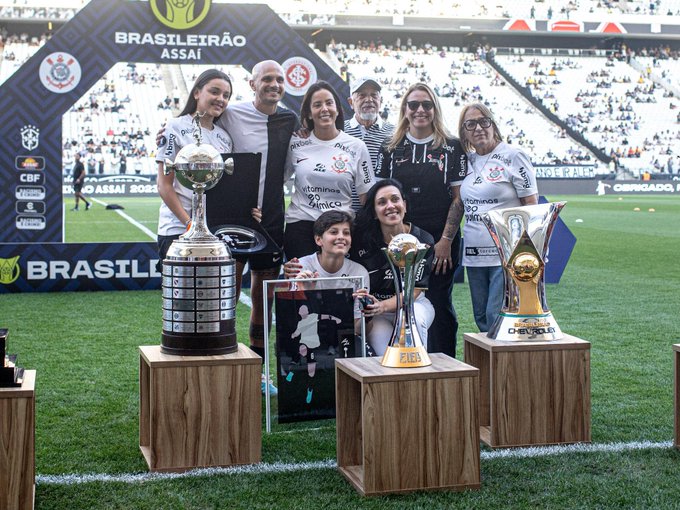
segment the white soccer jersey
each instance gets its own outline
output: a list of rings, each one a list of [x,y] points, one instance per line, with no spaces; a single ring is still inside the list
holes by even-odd
[[[315,221],[324,211],[336,209],[351,212],[351,202],[352,184],[354,184],[358,194],[365,194],[374,183],[373,172],[369,154],[364,142],[341,131],[338,136],[332,140],[326,141],[319,140],[312,132],[305,140],[294,135],[291,139],[286,164],[287,173],[295,172],[294,191],[290,205],[286,213],[286,223],[292,223],[298,221]]]
[[[164,134],[157,151],[156,162],[175,161],[176,156],[182,147],[196,142],[192,136],[193,128],[192,116],[187,114],[181,117],[170,119],[166,125]],[[233,144],[230,135],[220,127],[214,126],[212,130],[201,128],[202,142],[213,146],[221,153],[229,153],[233,151]],[[163,201],[159,211],[158,235],[170,236],[183,233],[186,229],[185,225],[179,220],[174,215]],[[173,186],[185,211],[190,215],[193,191],[181,185],[175,177],[173,181]]]
[[[535,172],[526,154],[519,149],[502,142],[488,155],[468,154],[468,174],[462,184],[460,190],[465,212],[463,265],[476,267],[499,266],[501,262],[498,253],[487,228],[481,220],[483,214],[491,210],[521,206],[520,198],[538,194]]]
[[[299,262],[302,266],[301,271],[310,271],[318,273],[319,277],[323,278],[342,277],[363,277],[363,288],[366,288],[370,293],[370,278],[367,270],[360,264],[349,259],[345,259],[340,270],[334,273],[330,273],[324,270],[319,261],[318,254],[314,253],[300,258]],[[357,299],[354,309],[354,318],[361,318],[361,310]],[[336,285],[327,285],[333,282],[325,282],[322,288],[334,288]],[[341,280],[336,280],[337,287],[345,287]],[[354,289],[356,291],[362,288],[357,282]]]

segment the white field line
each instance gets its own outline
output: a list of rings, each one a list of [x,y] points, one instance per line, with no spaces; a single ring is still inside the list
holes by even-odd
[[[328,459],[315,462],[287,463],[278,462],[223,468],[207,468],[197,469],[181,473],[137,473],[110,475],[106,474],[76,474],[54,475],[36,475],[36,481],[37,485],[73,485],[97,482],[137,483],[185,478],[194,478],[221,475],[243,475],[296,472],[338,468],[335,460]],[[629,451],[673,448],[672,441],[658,442],[641,441],[643,442],[563,445],[552,446],[520,448],[481,452],[481,460],[492,461],[496,459],[521,458],[531,458],[578,453],[617,453]]]
[[[147,235],[152,239],[155,240],[157,239],[157,235],[149,229],[127,214],[120,209],[115,209],[114,211],[133,225],[139,229]],[[105,207],[108,205],[107,203],[93,197],[92,196],[91,200]]]

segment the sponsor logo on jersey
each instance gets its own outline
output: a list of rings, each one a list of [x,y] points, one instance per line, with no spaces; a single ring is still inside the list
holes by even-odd
[[[325,172],[326,170],[325,166],[323,164],[319,163],[314,167],[313,171],[318,172]]]
[[[511,160],[509,158],[505,157],[501,154],[493,154],[491,158],[491,160],[498,160],[505,164],[505,165],[509,165],[511,164]]]
[[[531,188],[531,185],[528,174],[525,168],[524,166],[520,167],[518,172],[523,179],[524,181],[523,188],[527,189]]]

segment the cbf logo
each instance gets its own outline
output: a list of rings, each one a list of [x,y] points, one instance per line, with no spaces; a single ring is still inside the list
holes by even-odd
[[[150,0],[151,9],[156,18],[163,24],[171,28],[179,30],[185,30],[196,26],[204,20],[208,14],[211,4],[211,0]]]
[[[313,64],[308,60],[302,57],[293,57],[282,63],[286,84],[286,91],[292,95],[299,96],[304,95],[311,84],[317,82],[317,73]]]
[[[0,258],[0,284],[10,284],[17,280],[19,276],[20,272],[20,268],[18,262],[20,255],[9,259]]]
[[[26,125],[20,129],[21,141],[22,145],[26,150],[30,151],[37,148],[39,145],[39,129],[32,125]]]
[[[40,65],[39,74],[41,82],[49,91],[57,93],[66,93],[74,89],[80,81],[81,77],[81,67],[78,61],[70,54],[63,52],[56,52],[47,56]]]

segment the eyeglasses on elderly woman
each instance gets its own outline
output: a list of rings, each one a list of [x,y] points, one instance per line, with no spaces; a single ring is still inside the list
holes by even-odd
[[[488,117],[483,117],[478,119],[472,119],[468,120],[463,123],[463,127],[468,131],[474,131],[478,124],[481,128],[485,129],[490,127],[492,123]]]

